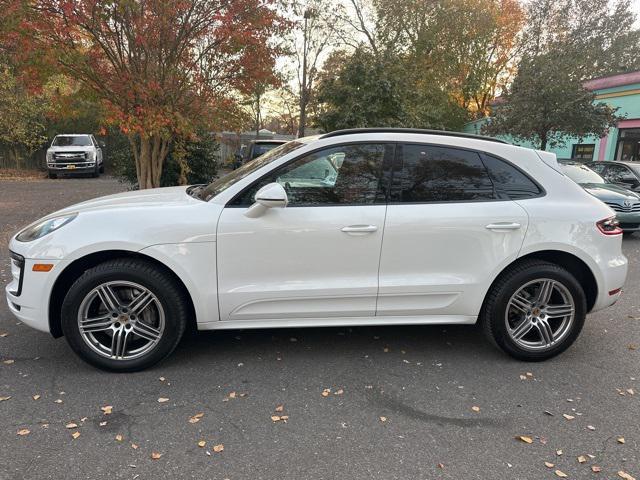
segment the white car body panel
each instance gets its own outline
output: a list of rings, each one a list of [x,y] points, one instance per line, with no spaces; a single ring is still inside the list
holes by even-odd
[[[67,267],[90,254],[119,250],[153,258],[171,270],[186,287],[193,303],[198,329],[211,329],[343,325],[475,323],[488,288],[499,273],[515,259],[546,249],[574,254],[588,266],[596,279],[598,292],[592,312],[615,302],[626,278],[627,261],[621,252],[622,235],[606,236],[597,230],[594,223],[615,213],[555,169],[552,159],[528,149],[480,139],[410,133],[362,133],[325,138],[311,137],[299,140],[305,145],[248,175],[206,203],[190,196],[180,187],[121,193],[77,204],[54,214],[77,212],[77,218],[53,233],[26,243],[11,239],[10,250],[26,258],[22,294],[16,297],[17,278],[6,287],[8,303],[14,315],[36,329],[49,332],[49,299],[56,280]],[[244,217],[245,208],[224,208],[235,195],[270,171],[310,151],[323,147],[364,141],[377,142],[415,142],[471,149],[496,155],[514,163],[542,185],[546,192],[543,197],[514,201],[440,204],[273,208],[257,218]],[[374,225],[377,231],[355,236],[341,231],[344,226]],[[519,223],[518,229],[504,231],[486,230],[486,225],[497,222]],[[33,272],[29,267],[41,260],[55,265],[49,273]]]

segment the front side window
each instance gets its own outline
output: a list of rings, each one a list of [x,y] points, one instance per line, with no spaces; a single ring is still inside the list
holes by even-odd
[[[281,184],[287,192],[289,206],[365,205],[385,202],[385,188],[382,181],[382,167],[387,147],[383,144],[355,144],[328,148],[304,156],[263,177],[229,204],[235,206],[248,206],[253,204],[256,192],[265,185],[274,182]]]
[[[399,197],[399,201],[407,203],[473,201],[495,199],[495,194],[493,184],[478,154],[474,152],[446,147],[412,144],[401,145],[402,168],[398,171],[394,171],[394,197]]]

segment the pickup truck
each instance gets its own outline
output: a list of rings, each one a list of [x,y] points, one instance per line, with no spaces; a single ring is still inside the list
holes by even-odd
[[[47,169],[49,178],[57,178],[58,174],[90,174],[94,177],[98,177],[100,173],[104,173],[103,155],[102,148],[105,143],[97,141],[93,135],[89,134],[65,134],[58,135],[54,138],[50,147],[47,151],[46,157]]]

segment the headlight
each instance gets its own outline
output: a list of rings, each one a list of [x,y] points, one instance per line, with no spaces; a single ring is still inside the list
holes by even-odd
[[[73,213],[71,214],[59,216],[47,219],[34,224],[28,227],[19,233],[16,238],[18,241],[25,242],[36,240],[60,228],[76,218],[77,213]]]
[[[52,161],[53,159],[53,152],[49,151],[47,151],[46,156],[47,161]]]

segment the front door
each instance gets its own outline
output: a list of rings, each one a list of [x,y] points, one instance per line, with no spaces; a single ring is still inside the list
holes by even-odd
[[[434,321],[472,323],[477,315],[485,293],[496,270],[515,259],[523,242],[528,220],[525,210],[512,199],[539,195],[540,189],[523,174],[509,163],[468,150],[419,144],[398,145],[399,153],[393,175],[393,187],[387,212],[380,268],[380,287],[377,308],[377,316],[434,316]]]
[[[218,276],[220,317],[222,321],[237,320],[302,319],[369,316],[375,315],[379,261],[385,216],[387,188],[383,179],[383,160],[393,154],[393,144],[350,144],[323,149],[303,156],[266,175],[235,197],[224,209],[219,220],[217,239]],[[287,208],[271,208],[257,218],[248,218],[243,214],[251,204],[258,189],[271,182],[278,182],[286,189],[289,202]]]

